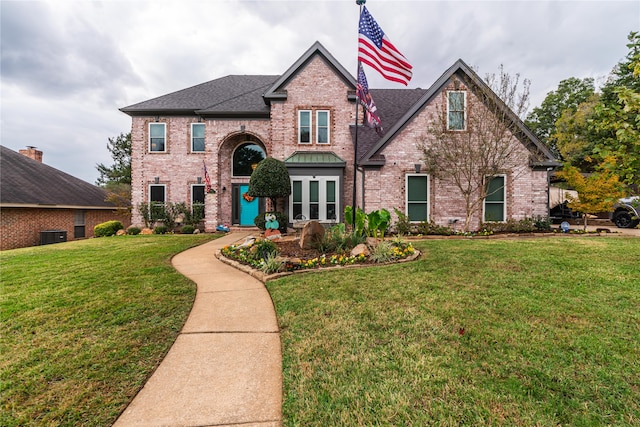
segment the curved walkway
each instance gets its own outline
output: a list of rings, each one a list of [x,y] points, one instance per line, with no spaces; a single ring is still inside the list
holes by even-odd
[[[270,296],[262,282],[218,260],[214,252],[226,245],[243,240],[250,232],[233,232],[223,237],[176,255],[172,261],[175,268],[197,284],[197,293],[193,308],[178,338],[160,365],[114,425],[118,427],[137,426],[194,426],[274,427],[282,425],[282,382],[280,337],[274,308]]]

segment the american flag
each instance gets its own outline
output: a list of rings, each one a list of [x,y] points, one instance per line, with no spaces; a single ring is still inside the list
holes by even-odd
[[[358,77],[358,82],[356,88],[356,93],[360,101],[360,104],[365,108],[366,121],[370,126],[375,128],[378,134],[382,133],[381,121],[377,114],[377,109],[369,91],[367,80],[361,64],[359,64]]]
[[[412,77],[412,67],[407,60],[396,48],[391,42],[368,11],[363,5],[359,23],[358,56],[359,61],[370,66],[379,72],[382,76],[388,80],[397,82],[407,85]]]
[[[205,182],[205,193],[210,193],[212,189],[210,178],[204,161],[203,159],[203,163]]]

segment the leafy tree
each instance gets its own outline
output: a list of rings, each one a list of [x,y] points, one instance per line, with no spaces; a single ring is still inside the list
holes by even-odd
[[[121,184],[126,184],[131,185],[131,158],[132,152],[131,133],[121,134],[115,138],[108,138],[107,148],[111,154],[114,164],[109,167],[101,163],[96,166],[100,175],[95,184],[106,188],[110,183]]]
[[[100,175],[96,183],[107,190],[107,196],[106,201],[114,203],[116,206],[127,208],[127,216],[131,211],[131,156],[132,152],[131,133],[121,134],[115,138],[108,138],[107,148],[111,154],[114,164],[109,167],[101,163],[96,166]]]
[[[595,94],[594,78],[588,78],[580,79],[573,77],[560,81],[557,90],[549,92],[540,107],[535,107],[527,117],[525,123],[543,143],[544,142],[553,152],[558,153],[556,145],[556,123],[567,110],[575,112],[580,104],[590,99]]]
[[[519,74],[512,78],[501,66],[499,75],[489,74],[484,79],[493,93],[486,92],[471,80],[463,82],[477,98],[467,97],[468,110],[474,112],[467,116],[466,132],[450,132],[447,125],[446,103],[440,104],[432,116],[428,131],[419,145],[422,152],[422,158],[431,174],[454,185],[459,191],[464,201],[466,212],[464,230],[468,231],[474,215],[481,211],[483,202],[487,195],[487,183],[494,177],[506,170],[510,170],[523,162],[522,145],[514,136],[521,134],[517,124],[518,117],[523,117],[528,106],[529,94],[529,81],[525,79],[520,89]]]
[[[601,102],[595,106],[590,129],[598,138],[598,142],[594,149],[594,154],[602,158],[613,156],[616,160],[615,170],[627,185],[640,186],[640,33],[632,32],[628,37],[630,43],[626,46],[630,49],[627,57],[619,63],[612,73],[612,77],[603,88]]]
[[[594,171],[600,160],[594,154],[594,149],[597,144],[597,138],[590,128],[596,105],[600,102],[600,95],[594,94],[590,99],[578,105],[576,109],[565,109],[555,124],[555,129],[552,137],[557,151],[566,164],[577,167],[584,172],[590,172]]]
[[[281,161],[268,157],[259,162],[252,174],[250,179],[248,192],[249,196],[256,197],[266,197],[270,199],[273,209],[276,210],[276,204],[277,198],[288,196],[291,192],[291,186],[289,174],[285,164]]]
[[[625,195],[624,188],[617,175],[613,172],[611,167],[615,162],[614,158],[608,157],[598,172],[585,176],[574,166],[565,166],[557,175],[566,180],[570,187],[578,193],[578,198],[567,194],[568,206],[575,211],[583,213],[584,221],[584,228],[586,231],[588,218],[586,214],[595,214],[610,211],[617,200]]]

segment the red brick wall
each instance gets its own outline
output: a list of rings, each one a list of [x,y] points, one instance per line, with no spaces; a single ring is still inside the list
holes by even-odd
[[[67,241],[74,241],[74,209],[38,208],[3,208],[0,215],[0,250],[5,250],[40,245],[40,232],[50,230],[62,230],[67,232]],[[128,217],[124,217],[111,210],[85,210],[85,238],[93,237],[93,228],[98,224],[111,220],[121,221],[126,229],[130,224]]]

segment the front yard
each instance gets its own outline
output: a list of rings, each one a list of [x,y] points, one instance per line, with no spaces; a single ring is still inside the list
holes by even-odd
[[[640,242],[637,238],[574,237],[515,240],[432,240],[413,243],[424,254],[419,261],[390,266],[315,273],[285,277],[266,284],[275,302],[282,333],[285,383],[284,402],[285,426],[369,425],[487,425],[531,426],[536,425],[638,425],[640,418]]]

